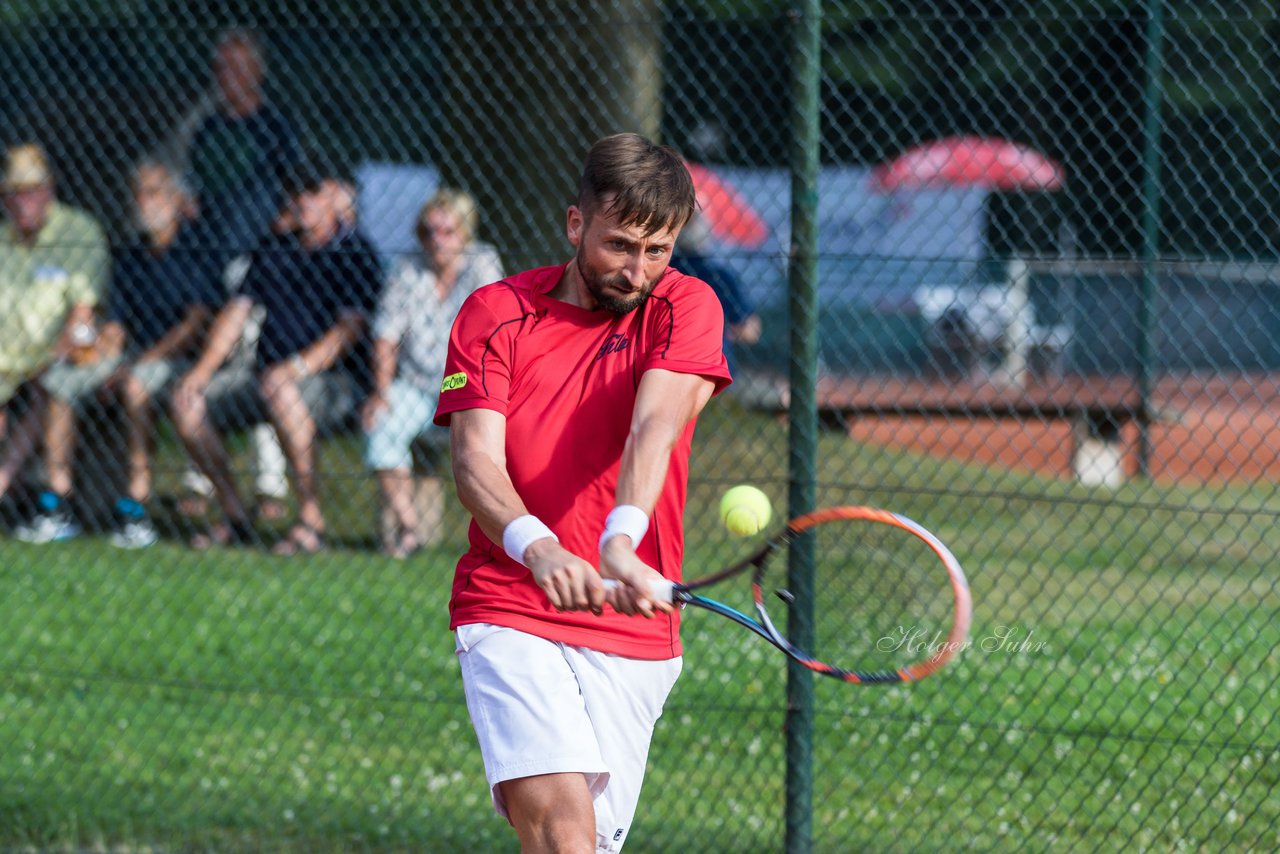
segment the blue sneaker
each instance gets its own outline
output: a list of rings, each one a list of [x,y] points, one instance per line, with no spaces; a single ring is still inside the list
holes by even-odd
[[[111,531],[110,542],[117,548],[144,548],[157,542],[156,526],[151,524],[151,517],[147,515],[147,508],[131,498],[121,498],[115,505],[113,512],[115,519],[115,530]]]
[[[72,517],[65,498],[52,491],[46,490],[41,492],[38,498],[38,512],[31,519],[15,528],[13,533],[16,538],[27,543],[40,544],[70,540],[80,535],[81,528]]]
[[[122,498],[117,501],[113,511],[115,522],[115,528],[109,538],[110,543],[118,548],[129,549],[141,549],[153,545],[158,539],[157,531],[148,514],[144,505],[129,498]]]

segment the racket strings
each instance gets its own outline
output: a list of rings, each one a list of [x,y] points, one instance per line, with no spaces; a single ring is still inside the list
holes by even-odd
[[[869,671],[895,670],[929,658],[946,643],[953,619],[954,600],[945,565],[927,544],[909,532],[890,524],[868,520],[836,520],[817,525],[792,547],[802,557],[811,554],[814,571],[812,591],[787,582],[788,555],[775,555],[765,581],[765,595],[775,597],[766,604],[777,626],[818,660],[846,670]],[[787,620],[786,597],[807,596],[813,605],[812,640],[797,638],[797,628]],[[782,601],[773,593],[780,589]]]

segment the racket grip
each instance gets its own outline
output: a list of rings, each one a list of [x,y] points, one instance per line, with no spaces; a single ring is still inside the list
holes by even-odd
[[[651,585],[651,595],[653,599],[668,603],[674,602],[674,582],[666,578]],[[606,590],[615,589],[621,586],[619,582],[613,579],[604,579],[603,583]]]

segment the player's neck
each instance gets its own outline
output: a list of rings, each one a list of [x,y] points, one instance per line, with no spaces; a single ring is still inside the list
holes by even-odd
[[[565,265],[564,270],[557,284],[547,293],[548,297],[564,302],[589,311],[597,308],[597,304],[595,299],[588,290],[578,267],[577,258]]]

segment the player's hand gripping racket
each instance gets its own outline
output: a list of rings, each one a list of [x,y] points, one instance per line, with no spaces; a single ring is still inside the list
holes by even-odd
[[[898,514],[870,507],[846,506],[819,510],[796,518],[746,559],[705,577],[679,584],[668,582],[654,588],[655,597],[677,603],[692,605],[720,614],[758,634],[794,660],[817,673],[848,682],[868,684],[914,681],[934,673],[965,646],[971,618],[970,591],[962,568],[946,546],[918,523]],[[786,590],[788,552],[803,536],[811,542],[815,570],[813,591],[814,643],[802,650],[781,633],[765,607],[774,593],[787,604],[795,601],[799,591]],[[752,576],[751,587],[758,619],[695,592],[750,569]]]

